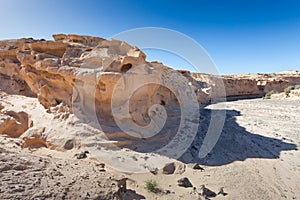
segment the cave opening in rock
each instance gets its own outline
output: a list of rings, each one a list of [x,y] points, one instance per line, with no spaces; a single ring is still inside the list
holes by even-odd
[[[122,65],[121,70],[122,72],[126,72],[132,68],[132,64],[131,63],[127,63],[127,64]]]

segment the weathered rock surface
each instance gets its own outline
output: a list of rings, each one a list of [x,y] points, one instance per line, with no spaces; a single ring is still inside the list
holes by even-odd
[[[5,111],[1,112],[0,110],[0,134],[5,134],[9,136],[14,138],[18,137],[24,133],[29,127],[29,118],[27,113],[23,112],[19,112],[17,113],[13,111]]]
[[[121,81],[120,86],[125,92],[132,90],[137,86],[143,86],[146,80],[150,81],[143,90],[136,91],[132,98],[134,102],[130,106],[131,117],[137,123],[141,125],[146,125],[149,121],[147,110],[151,105],[157,103],[165,105],[174,100],[174,94],[166,88],[162,87],[166,75],[177,72],[158,63],[149,63],[145,61],[146,55],[137,48],[129,46],[127,43],[115,40],[110,41],[100,38],[95,37],[59,34],[53,36],[56,41],[50,41],[27,39],[4,41],[0,42],[0,72],[2,85],[1,89],[7,92],[18,94],[26,94],[30,96],[36,95],[42,105],[47,108],[63,103],[71,107],[72,103],[72,98],[80,101],[81,109],[90,110],[91,103],[94,103],[98,112],[101,112],[103,116],[111,114],[110,106],[115,85],[122,76],[129,70],[139,65],[144,65],[134,72],[129,75]],[[116,98],[119,105],[123,104],[128,101],[130,97],[120,94]],[[12,87],[8,86],[12,81],[16,86]],[[142,74],[143,78],[134,74]]]
[[[133,47],[124,42],[115,40],[110,41],[102,38],[86,36],[57,34],[53,35],[54,41],[36,40],[31,38],[24,39],[0,41],[0,63],[1,89],[8,93],[20,94],[28,96],[37,96],[42,104],[47,108],[51,106],[55,106],[61,103],[71,106],[72,102],[72,98],[87,98],[88,92],[95,92],[94,98],[90,101],[86,99],[85,102],[94,102],[97,110],[101,111],[103,115],[111,113],[110,105],[115,85],[127,71],[141,65],[135,73],[143,74],[143,78],[150,81],[155,76],[157,80],[152,81],[163,84],[167,74],[175,73],[175,71],[160,64],[155,62],[150,63],[145,61],[146,57],[144,53],[136,47]],[[220,77],[202,74],[193,74],[187,71],[178,70],[190,83],[194,90],[200,103],[204,103],[209,102],[211,98],[215,98],[221,96],[225,96],[229,98],[238,97],[251,97],[262,96],[271,90],[276,90],[280,92],[289,85],[300,83],[300,73],[272,74],[226,76]],[[137,123],[141,125],[145,125],[149,123],[149,117],[146,110],[152,105],[157,103],[162,104],[167,104],[174,101],[174,95],[169,89],[153,84],[148,84],[144,89],[137,92],[132,99],[133,103],[130,109],[132,116]],[[137,89],[132,86],[134,85],[144,84],[140,77],[136,77],[130,72],[127,77],[122,79],[124,90]],[[120,103],[128,101],[128,97],[120,95],[116,97]],[[221,83],[224,83],[226,93],[222,92]],[[85,88],[86,91],[75,91],[81,87]],[[94,87],[93,90],[87,89],[89,86]],[[180,87],[180,82],[176,87]]]
[[[221,78],[224,85],[225,91],[226,99],[249,98],[262,97],[267,93],[273,90],[275,90],[279,92],[283,92],[285,88],[291,85],[296,85],[300,83],[300,74],[298,71],[294,71],[294,73],[290,72],[274,74],[262,74],[242,75],[222,76],[218,77],[209,75],[201,74],[191,74],[192,77],[201,82],[205,83],[203,91],[207,89],[204,88],[209,88],[208,89],[210,96],[212,92],[217,94],[221,94],[219,85],[215,83],[217,78]]]
[[[262,96],[271,90],[283,91],[288,85],[300,84],[300,74],[283,73],[272,75],[216,76],[201,74],[193,74],[187,71],[180,70],[176,71],[157,62],[147,62],[145,54],[139,49],[131,46],[124,42],[115,40],[106,40],[102,38],[86,36],[57,34],[53,35],[54,41],[36,40],[30,38],[24,39],[0,41],[0,89],[9,94],[18,94],[37,98],[42,105],[51,112],[57,113],[57,119],[67,119],[72,111],[80,120],[98,123],[98,120],[108,139],[117,140],[116,146],[136,146],[133,148],[144,148],[145,144],[141,139],[152,136],[147,131],[139,133],[140,127],[147,127],[156,133],[164,127],[163,134],[158,134],[152,139],[148,150],[157,149],[158,142],[162,146],[170,141],[176,133],[177,127],[174,119],[181,115],[179,104],[187,102],[194,94],[196,102],[205,103],[222,97],[233,98]],[[63,149],[71,149],[74,145],[74,139],[70,136],[58,145]],[[1,132],[7,132],[7,127],[10,123],[17,124],[3,115],[1,120],[6,123],[5,128]],[[23,127],[13,134],[9,133],[12,137],[17,137],[28,128],[16,124],[16,127]],[[29,136],[33,143],[44,139],[40,136],[33,137]],[[123,133],[134,129],[132,136]],[[164,123],[165,110],[169,120]],[[38,143],[45,146],[47,143]],[[120,126],[115,125],[123,125],[120,131]]]
[[[180,116],[178,103],[187,103],[195,87],[189,83],[199,84],[190,76],[185,77],[180,73],[157,62],[147,63],[145,54],[136,47],[131,46],[124,42],[115,40],[111,41],[96,37],[58,34],[53,36],[55,41],[27,39],[0,41],[0,76],[6,77],[0,79],[2,90],[8,93],[37,97],[40,103],[51,112],[57,112],[52,108],[62,107],[66,110],[63,115],[58,114],[60,119],[66,119],[69,112],[73,112],[80,120],[97,124],[99,120],[105,133],[112,133],[108,138],[117,140],[116,146],[133,146],[132,138],[139,140],[144,137],[150,137],[153,131],[157,133],[163,128],[165,113],[163,106],[171,118]],[[152,143],[167,143],[177,131],[175,126],[174,131],[170,127],[167,134],[162,134],[153,139]],[[60,138],[59,147],[68,149],[74,139],[69,135],[68,138]],[[34,144],[39,141],[39,145],[47,146],[47,143],[41,143],[43,138],[41,134],[37,137],[28,136],[28,144]],[[126,134],[127,140],[115,133],[132,130],[132,126],[137,127],[131,136]],[[140,133],[140,127],[148,127],[148,132]],[[57,145],[57,141],[50,136],[46,139]],[[113,127],[117,127],[114,121],[123,125],[122,130]],[[144,147],[144,141],[137,141],[135,145]],[[169,125],[174,126],[174,121],[169,119]],[[150,145],[151,149],[158,147]],[[14,87],[8,86],[12,82]],[[197,92],[202,94],[201,89]]]

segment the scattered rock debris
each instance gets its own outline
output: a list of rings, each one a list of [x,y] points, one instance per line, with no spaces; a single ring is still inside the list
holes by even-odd
[[[185,177],[180,179],[176,182],[178,182],[178,186],[188,188],[189,187],[193,187],[192,183],[191,183],[187,177]]]
[[[205,169],[198,164],[196,164],[192,167],[195,171],[196,170],[204,171]]]
[[[87,151],[83,151],[85,152],[78,153],[73,156],[76,156],[77,159],[83,159],[87,158],[87,154],[89,154],[89,152]]]
[[[194,189],[199,195],[204,197],[206,199],[214,197],[216,197],[217,194],[211,190],[205,187],[205,185],[202,185],[198,188],[194,187]]]
[[[175,165],[173,162],[171,163],[166,164],[163,168],[163,174],[165,174],[169,175],[174,173],[176,168],[175,169]]]

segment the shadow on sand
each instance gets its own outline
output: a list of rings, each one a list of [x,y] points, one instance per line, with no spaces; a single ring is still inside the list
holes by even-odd
[[[125,194],[124,199],[125,200],[139,200],[146,199],[145,196],[141,195],[136,193],[136,191],[128,189]]]
[[[236,121],[236,117],[242,115],[237,110],[212,110],[204,107],[200,109],[200,122],[197,133],[192,143],[182,156],[179,158],[173,158],[186,163],[197,163],[209,166],[216,166],[225,165],[237,161],[242,161],[248,158],[254,158],[277,159],[279,158],[281,151],[298,150],[295,144],[288,143],[281,140],[264,136],[249,132],[243,127],[240,126]],[[119,148],[127,148],[137,152],[150,153],[165,146],[173,139],[177,132],[180,122],[180,109],[178,110],[167,108],[168,119],[163,129],[156,135],[150,138],[138,138],[132,137],[123,132],[118,127],[113,121],[109,122],[102,121],[98,119],[108,139],[116,142],[115,145]],[[220,136],[214,148],[204,158],[200,159],[198,154],[210,124],[212,113],[217,114],[226,114],[225,123]]]
[[[226,117],[224,126],[220,137],[218,141],[212,150],[205,158],[201,159],[198,156],[200,147],[207,131],[210,120],[212,110],[204,108],[200,110],[201,116],[201,120],[196,138],[191,146],[179,160],[185,163],[197,163],[209,166],[216,166],[225,165],[231,163],[235,161],[242,161],[248,158],[278,159],[281,151],[297,150],[296,145],[289,143],[284,142],[280,140],[263,136],[249,132],[243,127],[240,126],[236,121],[236,116],[241,116],[240,112],[233,110],[226,110]]]

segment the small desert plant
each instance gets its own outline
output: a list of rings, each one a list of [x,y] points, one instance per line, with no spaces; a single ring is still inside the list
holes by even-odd
[[[295,89],[300,89],[300,85],[295,85]]]
[[[273,90],[269,92],[262,98],[265,99],[270,99],[272,94],[277,94],[280,92]]]
[[[145,190],[146,188],[149,192],[158,193],[161,191],[158,186],[157,182],[152,180],[150,180],[146,181],[146,183]]]
[[[290,91],[295,89],[295,86],[288,86],[288,87],[284,89],[285,94],[288,96],[290,92]]]

